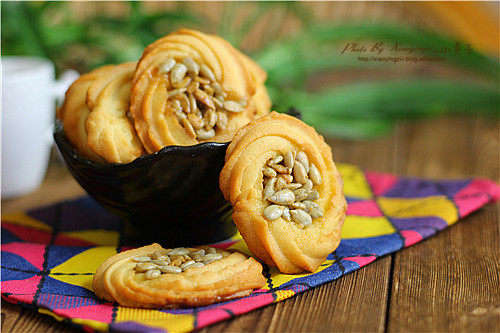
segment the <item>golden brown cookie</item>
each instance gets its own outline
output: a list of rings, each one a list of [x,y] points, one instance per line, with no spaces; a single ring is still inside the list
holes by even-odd
[[[130,95],[131,83],[137,63],[127,63],[115,66],[95,80],[89,88],[87,95],[87,105],[89,106],[90,112],[85,122],[85,127],[87,134],[87,146],[95,153],[111,163],[127,163],[132,161],[138,157],[144,155],[145,151],[135,131],[133,120],[130,114]]]
[[[113,255],[99,267],[94,275],[93,288],[97,296],[112,302],[117,302],[123,306],[150,308],[172,308],[186,306],[196,306],[207,305],[248,295],[255,289],[264,286],[266,280],[262,274],[262,266],[254,259],[237,252],[231,252],[211,247],[164,249],[157,243],[151,245]]]
[[[140,60],[132,82],[131,109],[137,132],[144,146],[149,153],[153,153],[168,145],[191,145],[206,141],[219,142],[229,142],[237,130],[254,118],[269,113],[270,101],[264,85],[266,74],[256,63],[232,47],[228,42],[214,35],[209,35],[193,30],[183,29],[164,37],[147,47]]]
[[[85,128],[85,121],[90,112],[86,102],[86,98],[88,90],[92,83],[104,73],[110,70],[114,66],[104,66],[82,75],[70,86],[65,95],[65,99],[62,107],[58,110],[57,115],[58,119],[62,122],[64,131],[66,136],[70,142],[82,156],[98,162],[104,162],[104,160],[93,152],[87,145],[87,134]]]
[[[127,64],[105,66],[83,75],[68,89],[63,106],[58,112],[58,118],[63,122],[63,129],[68,139],[81,155],[100,163],[127,163],[144,154],[145,151],[136,133],[130,113],[130,89],[136,63],[125,63]]]
[[[226,162],[220,176],[220,187],[225,197],[233,206],[233,219],[246,243],[254,255],[270,265],[276,266],[284,273],[297,273],[304,270],[315,271],[328,255],[338,247],[340,240],[340,234],[347,206],[342,190],[342,179],[335,166],[330,148],[312,127],[291,116],[273,113],[253,121],[238,131],[226,152]]]

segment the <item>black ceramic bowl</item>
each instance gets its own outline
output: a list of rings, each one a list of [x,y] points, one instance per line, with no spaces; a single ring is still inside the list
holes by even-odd
[[[61,123],[57,123],[54,133],[55,142],[71,173],[81,186],[99,203],[105,208],[128,222],[129,229],[136,237],[136,243],[148,243],[156,240],[165,246],[190,245],[220,241],[235,234],[236,228],[231,219],[231,207],[224,199],[218,185],[219,175],[224,165],[225,153],[229,143],[203,143],[192,146],[168,146],[153,154],[146,155],[126,164],[100,164],[80,156],[65,137]],[[295,116],[300,116],[296,110],[292,109],[287,112]]]

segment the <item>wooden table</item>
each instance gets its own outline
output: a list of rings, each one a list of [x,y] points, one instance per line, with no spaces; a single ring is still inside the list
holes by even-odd
[[[202,331],[273,331],[277,332],[346,331],[496,331],[500,331],[500,265],[498,205],[490,205],[451,227],[423,242],[383,258],[353,273],[287,300],[212,326]],[[415,123],[399,124],[394,133],[386,138],[361,142],[353,142],[329,139],[336,161],[357,164],[367,169],[409,176],[444,178],[479,176],[499,180],[499,125],[497,119],[456,118],[442,118]],[[28,208],[82,195],[83,191],[60,163],[53,159],[44,184],[37,192],[14,200],[2,201],[3,212]],[[5,332],[70,331],[74,329],[49,317],[21,307],[2,302],[2,328]]]

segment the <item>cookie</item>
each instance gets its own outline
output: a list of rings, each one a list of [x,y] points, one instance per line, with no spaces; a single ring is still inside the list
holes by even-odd
[[[268,113],[271,105],[264,83],[267,74],[255,62],[237,50],[224,40],[216,36],[202,33],[194,30],[183,29],[164,37],[147,47],[138,64],[132,84],[131,101],[131,110],[137,133],[147,151],[153,153],[168,145],[192,145],[202,142],[229,142],[237,130],[253,119]]]
[[[92,83],[87,93],[87,102],[90,112],[85,121],[85,128],[87,135],[87,146],[97,155],[101,157],[110,163],[128,163],[145,154],[145,151],[135,131],[133,120],[130,113],[130,95],[131,83],[137,63],[126,63],[120,65],[114,66]]]
[[[66,93],[64,104],[58,112],[58,117],[63,125],[63,131],[70,142],[82,156],[100,163],[127,163],[146,153],[136,133],[130,113],[130,96],[131,82],[137,63],[125,63],[127,64],[103,66],[83,75],[73,83]]]
[[[252,253],[269,265],[277,266],[282,273],[298,273],[305,270],[313,272],[321,265],[329,254],[337,248],[340,242],[341,230],[347,206],[342,190],[343,185],[341,177],[333,161],[330,148],[312,127],[291,116],[273,113],[253,121],[238,131],[226,152],[225,164],[220,176],[219,184],[224,196],[233,206],[233,220]]]
[[[253,290],[264,286],[266,280],[262,273],[262,265],[254,259],[237,252],[231,252],[211,247],[164,249],[157,243],[117,254],[104,261],[96,271],[93,281],[93,289],[98,297],[125,306],[147,308],[174,308],[186,306],[198,306],[207,305],[249,295]]]

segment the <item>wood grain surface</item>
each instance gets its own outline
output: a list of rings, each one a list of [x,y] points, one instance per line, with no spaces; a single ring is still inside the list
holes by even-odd
[[[216,331],[299,332],[324,331],[376,332],[427,331],[471,331],[492,332],[500,330],[500,265],[498,205],[492,204],[427,240],[379,260],[348,275],[287,300],[211,326],[202,330],[207,333]],[[435,178],[451,178],[477,176],[499,180],[499,127],[497,119],[446,118],[399,124],[393,135],[386,138],[361,142],[328,139],[337,162],[353,163],[367,169],[384,172],[392,172],[402,175]],[[45,182],[38,191],[18,199],[2,201],[2,212],[11,212],[78,196],[84,193],[62,164],[53,157]],[[3,301],[2,306],[2,331],[7,332],[66,332],[74,329],[49,317]]]

